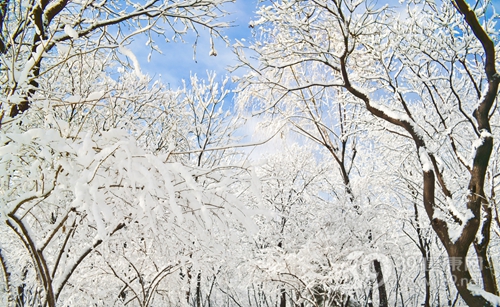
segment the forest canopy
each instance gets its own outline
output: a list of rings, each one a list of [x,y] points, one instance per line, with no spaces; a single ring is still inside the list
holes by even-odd
[[[417,0],[383,3],[359,0],[284,0],[258,1],[249,26],[253,37],[237,40],[224,34],[232,27],[230,5],[241,0],[77,0],[0,0],[0,306],[317,306],[500,306],[500,218],[497,192],[500,169],[499,146],[494,138],[500,133],[498,104],[500,32],[493,1]],[[193,74],[176,89],[143,71],[134,39],[146,40],[147,53],[162,53],[174,58],[173,46],[194,37],[194,51],[217,57],[216,42],[228,43],[237,60],[225,77],[209,71],[206,75]],[[199,37],[208,38],[209,45],[197,46]]]

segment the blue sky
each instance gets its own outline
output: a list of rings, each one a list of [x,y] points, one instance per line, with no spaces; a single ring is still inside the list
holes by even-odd
[[[136,38],[135,42],[129,47],[134,53],[140,63],[142,72],[152,77],[157,78],[161,75],[161,79],[165,84],[169,84],[173,89],[182,86],[182,79],[188,80],[191,73],[195,73],[203,79],[206,75],[206,71],[215,71],[221,78],[228,73],[227,67],[236,63],[236,58],[232,51],[231,45],[234,44],[236,39],[249,39],[251,36],[251,30],[248,26],[250,21],[254,18],[258,3],[258,0],[238,0],[234,3],[229,3],[225,5],[224,9],[232,14],[223,19],[232,22],[232,26],[223,30],[223,34],[229,38],[230,42],[229,47],[220,39],[214,41],[218,56],[209,56],[210,46],[210,39],[209,32],[205,29],[199,29],[200,34],[196,49],[196,62],[194,56],[193,45],[197,37],[191,33],[185,36],[185,42],[174,42],[164,43],[161,38],[156,42],[164,54],[153,53],[148,63],[149,48],[145,46],[146,38]]]
[[[205,29],[199,29],[200,33],[197,46],[196,61],[192,58],[194,57],[193,46],[196,38],[193,34],[185,36],[185,42],[173,42],[165,43],[161,38],[156,42],[164,54],[154,52],[148,63],[149,48],[145,45],[146,37],[136,37],[134,42],[129,47],[134,53],[140,63],[142,72],[156,79],[160,78],[164,84],[168,84],[170,88],[175,89],[182,86],[182,80],[189,80],[190,74],[196,74],[201,78],[206,78],[206,71],[215,71],[221,80],[227,73],[227,67],[236,64],[236,57],[233,53],[231,45],[235,43],[236,39],[252,40],[252,32],[248,25],[251,20],[255,19],[259,4],[259,0],[236,0],[235,3],[228,3],[224,9],[232,14],[223,19],[224,21],[232,21],[232,26],[223,30],[230,42],[229,47],[221,40],[215,40],[217,56],[209,56],[210,46],[209,32]],[[258,156],[265,152],[280,150],[283,140],[279,139],[259,147],[253,155]],[[268,137],[264,135],[253,135],[256,130],[256,121],[251,121],[246,124],[248,134],[256,136],[249,141],[260,141]],[[491,0],[498,14],[500,7],[500,0]],[[398,6],[400,0],[391,0],[386,2]],[[235,84],[229,84],[231,90]],[[383,0],[378,4],[383,5]]]
[[[231,45],[234,44],[236,39],[245,39],[250,40],[252,35],[251,30],[248,26],[250,21],[255,18],[259,0],[236,0],[235,3],[229,3],[224,6],[225,10],[231,14],[223,19],[232,23],[232,27],[224,29],[223,33],[229,38],[230,42],[229,47],[221,40],[215,40],[217,56],[209,56],[210,46],[209,32],[205,29],[199,29],[199,36],[196,51],[196,61],[194,57],[193,45],[196,39],[195,35],[191,33],[185,36],[185,42],[173,42],[165,43],[161,38],[156,42],[164,54],[154,52],[148,63],[149,48],[145,45],[146,37],[137,37],[130,46],[140,63],[142,72],[156,79],[161,77],[162,81],[174,89],[182,86],[182,80],[188,80],[190,75],[196,73],[201,78],[206,77],[206,71],[215,71],[221,78],[228,73],[227,67],[236,63],[236,58],[232,51]],[[491,0],[494,7],[500,11],[500,0]],[[398,0],[391,0],[386,3],[393,3],[398,6]],[[471,3],[475,1],[467,1]]]

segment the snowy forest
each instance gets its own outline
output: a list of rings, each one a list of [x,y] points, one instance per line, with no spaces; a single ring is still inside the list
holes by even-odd
[[[224,33],[233,26],[228,5],[248,0],[0,0],[0,306],[110,306],[277,307],[500,306],[500,145],[493,140],[500,135],[499,85],[500,27],[494,0],[405,0],[397,1],[347,0],[256,0],[251,22],[243,26],[252,32],[250,39],[233,39]],[[227,44],[236,60],[226,74],[193,74],[176,88],[142,71],[138,52],[176,57],[169,48],[195,37],[192,52],[219,57],[216,43]],[[147,42],[140,51],[132,42],[136,39]],[[209,46],[195,43],[200,37],[210,42]]]

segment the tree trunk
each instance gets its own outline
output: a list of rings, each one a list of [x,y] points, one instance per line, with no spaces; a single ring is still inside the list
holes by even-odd
[[[421,253],[424,263],[425,292],[425,297],[423,307],[430,307],[430,270],[429,266],[430,260],[430,254],[429,239],[425,237],[422,231],[419,220],[417,204],[415,202],[414,204],[415,220],[417,224],[416,229],[418,237],[418,247]]]
[[[197,307],[201,307],[201,272],[198,272],[197,277],[196,294],[196,305]]]
[[[490,240],[490,236],[492,217],[492,209],[489,205],[485,204],[482,207],[484,212],[483,216],[484,216],[482,227],[480,230],[480,239],[476,238],[474,242],[474,246],[478,260],[478,263],[480,270],[483,282],[483,286],[484,290],[494,294],[498,296],[498,289],[494,272],[493,264],[490,260],[488,253],[488,248]]]
[[[370,287],[368,295],[367,306],[368,307],[374,307],[373,304],[373,292],[372,287]]]
[[[377,274],[376,279],[377,277],[377,285],[379,296],[379,307],[388,307],[388,302],[386,288],[382,270],[380,262],[378,260],[374,260],[373,262],[376,274]]]
[[[278,306],[282,307],[286,307],[286,292],[284,288],[283,287],[280,291],[280,305]]]

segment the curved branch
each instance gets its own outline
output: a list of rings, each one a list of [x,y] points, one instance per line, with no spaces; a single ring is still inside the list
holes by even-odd
[[[95,240],[94,244],[86,249],[75,262],[68,271],[68,272],[63,278],[63,280],[57,289],[55,293],[55,302],[57,302],[58,298],[69,279],[77,268],[90,253],[100,245],[103,241],[104,240],[100,239],[96,241]],[[124,227],[125,227],[125,223],[119,223],[115,228],[110,234],[110,236],[112,235]]]

